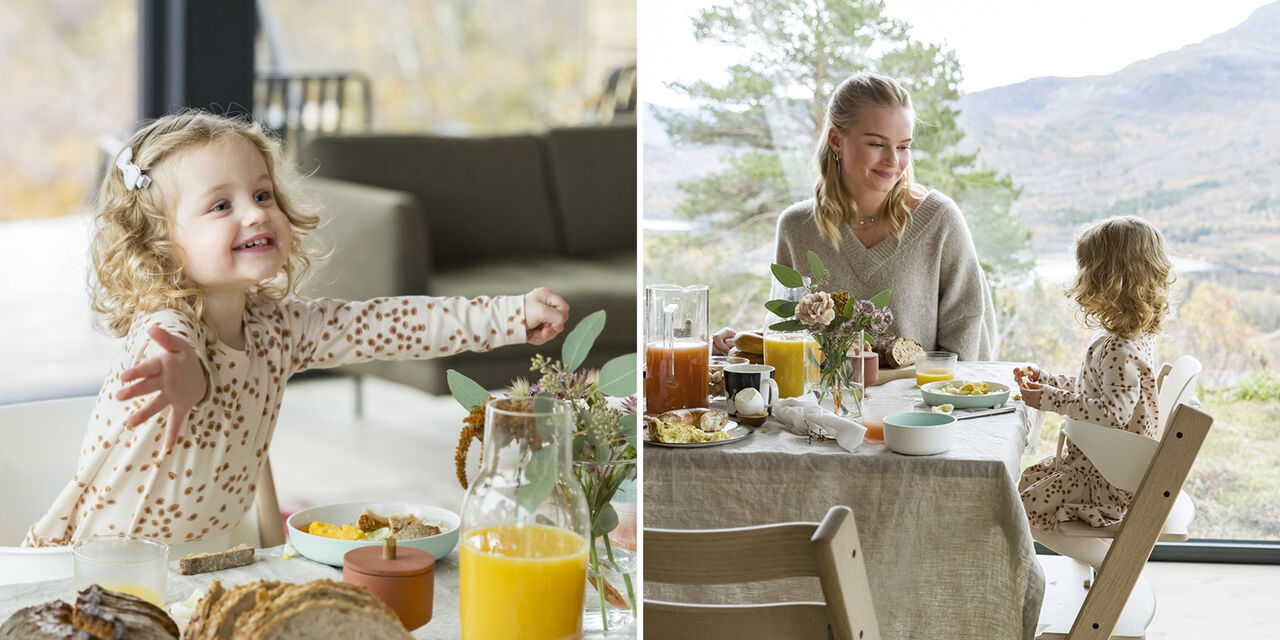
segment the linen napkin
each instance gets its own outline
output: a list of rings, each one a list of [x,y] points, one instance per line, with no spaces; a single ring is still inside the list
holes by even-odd
[[[804,394],[798,397],[778,399],[772,404],[773,416],[783,424],[787,431],[800,435],[807,435],[814,427],[820,427],[836,440],[837,444],[847,451],[853,452],[862,442],[867,430],[864,426],[852,420],[838,416],[833,412],[821,407],[814,396],[810,394]]]

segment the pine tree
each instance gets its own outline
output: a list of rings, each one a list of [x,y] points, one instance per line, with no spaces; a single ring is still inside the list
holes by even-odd
[[[979,161],[976,153],[963,153],[957,148],[964,135],[957,124],[961,68],[955,52],[911,40],[906,23],[884,15],[882,2],[871,0],[738,0],[727,6],[715,6],[699,12],[693,19],[696,40],[740,47],[746,59],[728,67],[729,78],[724,84],[671,82],[669,86],[703,105],[695,114],[654,107],[654,113],[676,145],[726,145],[735,149],[724,170],[679,185],[686,197],[676,209],[689,217],[720,213],[732,225],[759,216],[775,216],[789,204],[812,195],[812,178],[807,159],[819,137],[826,104],[837,85],[855,71],[870,70],[897,78],[911,94],[918,117],[912,149],[918,182],[951,196],[964,212],[981,259],[995,288],[1029,273],[1030,230],[1009,212],[1020,191],[1007,175],[1002,176]]]

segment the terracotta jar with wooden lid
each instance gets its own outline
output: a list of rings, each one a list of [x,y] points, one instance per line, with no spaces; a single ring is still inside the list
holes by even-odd
[[[351,550],[344,555],[343,581],[365,586],[395,612],[406,629],[411,631],[425,624],[431,619],[434,593],[434,557],[425,551],[408,547],[397,548],[393,539],[387,539],[382,547],[368,546]]]

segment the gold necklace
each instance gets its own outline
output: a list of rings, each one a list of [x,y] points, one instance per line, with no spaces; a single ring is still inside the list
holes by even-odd
[[[860,228],[870,224],[874,224],[878,221],[879,217],[878,215],[860,219],[855,219],[856,225]]]

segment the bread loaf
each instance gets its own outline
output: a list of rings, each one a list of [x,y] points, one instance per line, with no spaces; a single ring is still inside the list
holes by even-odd
[[[746,331],[736,334],[734,344],[736,349],[747,353],[761,355],[764,351],[764,339],[762,333],[751,331]]]
[[[882,368],[895,369],[914,365],[916,354],[924,351],[921,345],[914,340],[893,336],[887,336],[872,347],[880,356],[880,363]]]
[[[160,608],[142,599],[131,595],[103,589],[97,585],[93,585],[78,594],[75,606],[59,600],[21,609],[0,626],[0,640],[48,640],[106,638],[125,638],[141,640],[175,640],[179,637],[176,623]]]
[[[226,590],[216,580],[197,606],[196,611],[183,636],[184,640],[222,639],[267,640],[300,640],[305,638],[394,639],[407,640],[411,638],[392,609],[362,586],[328,580],[317,580],[306,583],[291,584],[274,581],[260,581]]]

